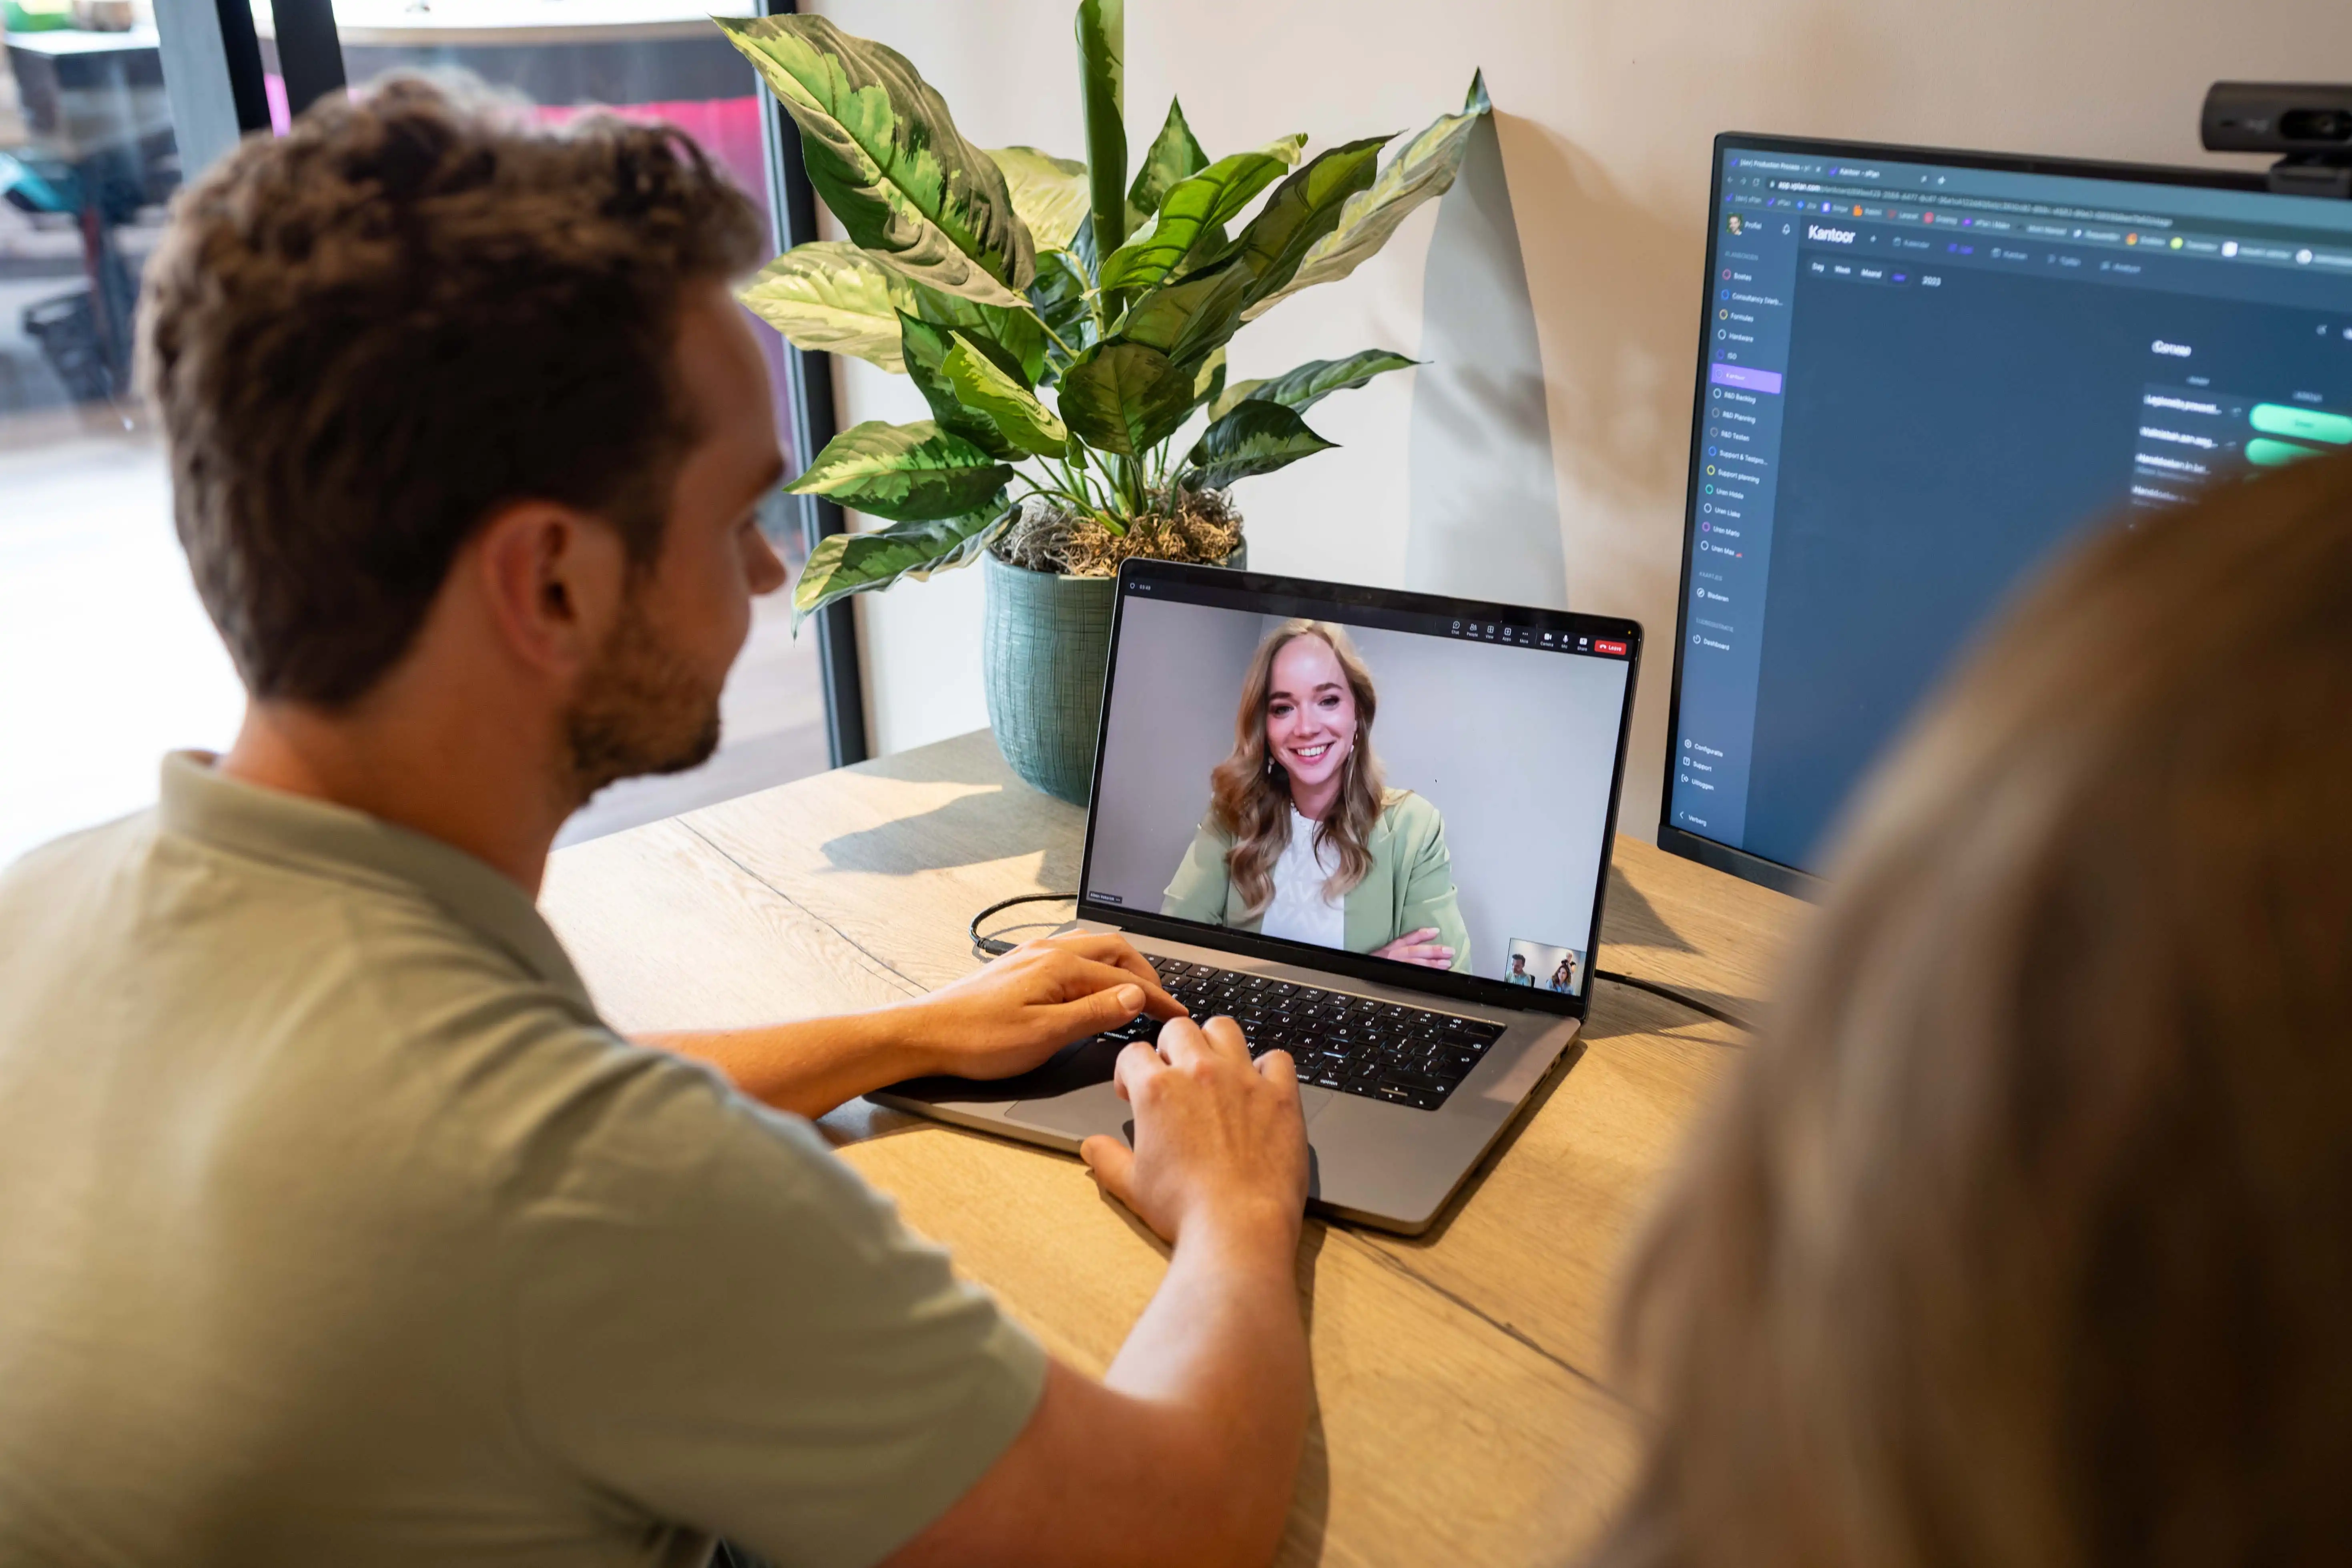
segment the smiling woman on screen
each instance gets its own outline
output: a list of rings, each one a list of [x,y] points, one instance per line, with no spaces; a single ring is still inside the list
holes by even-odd
[[[1213,770],[1208,814],[1164,896],[1163,914],[1439,969],[1466,970],[1471,959],[1438,810],[1421,795],[1385,788],[1370,742],[1377,700],[1370,675],[1341,626],[1296,618],[1276,628],[1259,647],[1244,682],[1232,754]]]

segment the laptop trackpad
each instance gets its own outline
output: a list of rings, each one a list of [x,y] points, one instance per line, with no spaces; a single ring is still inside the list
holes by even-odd
[[[1124,1128],[1132,1121],[1132,1111],[1127,1101],[1119,1098],[1113,1084],[1104,1081],[1051,1098],[1024,1100],[1012,1106],[1005,1115],[1008,1121],[1079,1137],[1099,1133],[1124,1136]],[[1336,1096],[1333,1090],[1306,1085],[1300,1091],[1305,1120],[1310,1126]]]

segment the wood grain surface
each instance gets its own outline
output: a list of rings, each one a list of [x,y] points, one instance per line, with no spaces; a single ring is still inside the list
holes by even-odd
[[[1315,1372],[1316,1414],[1281,1563],[1530,1564],[1565,1562],[1596,1528],[1630,1475],[1636,1451],[1635,1417],[1613,1382],[1608,1349],[1612,1273],[1696,1116],[1744,1047],[1744,1032],[1644,993],[1600,983],[1572,1070],[1556,1076],[1428,1236],[1412,1239],[1310,1221],[1297,1264]],[[977,963],[965,924],[981,907],[1015,894],[1076,888],[1085,815],[1019,784],[982,732],[780,787],[557,853],[541,902],[610,1021],[624,1030],[730,1026],[886,1005],[966,973]],[[824,1121],[843,1156],[1066,1359],[1095,1372],[1106,1366],[1165,1270],[1165,1248],[1096,1187],[1075,1159],[856,1102]],[[1805,906],[1621,837],[1605,910],[1599,965],[1681,987],[1742,1018],[1755,1016]],[[1018,937],[1061,922],[1067,906],[1042,905],[1002,916],[991,930]]]

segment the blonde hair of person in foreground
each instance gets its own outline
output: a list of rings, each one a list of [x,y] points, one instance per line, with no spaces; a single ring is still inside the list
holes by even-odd
[[[1830,892],[1764,1032],[1664,1202],[1631,1271],[1621,1331],[1633,1388],[1654,1424],[1635,1485],[1592,1563],[1761,1568],[2277,1563],[2352,1560],[2352,459],[2331,458],[2108,530],[2011,610],[1869,788],[1828,878]]]

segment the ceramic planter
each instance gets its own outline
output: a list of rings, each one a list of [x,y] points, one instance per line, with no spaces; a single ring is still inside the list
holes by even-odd
[[[1064,576],[1014,566],[986,551],[982,556],[985,587],[982,658],[987,711],[1000,751],[1017,775],[1042,792],[1075,805],[1086,805],[1090,795],[1114,603],[1115,578]],[[1236,567],[1246,563],[1245,544],[1223,563]]]

